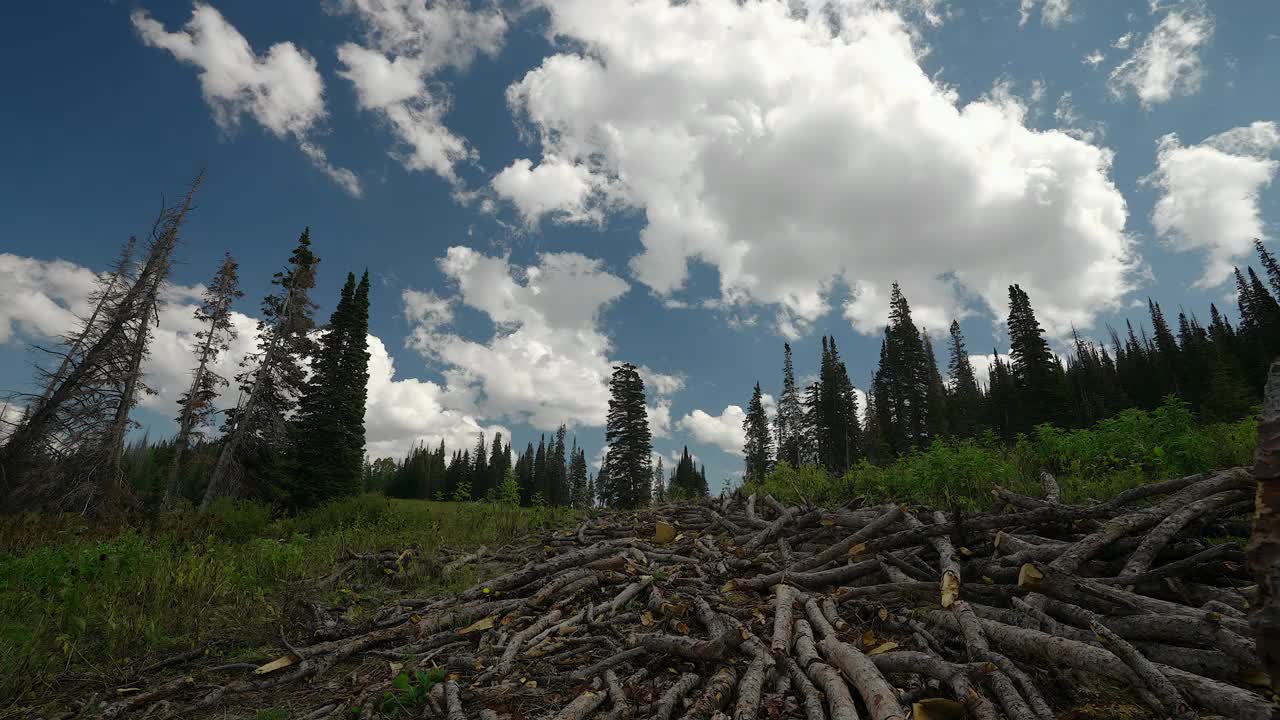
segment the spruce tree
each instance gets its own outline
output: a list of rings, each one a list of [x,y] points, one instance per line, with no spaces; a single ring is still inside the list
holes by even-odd
[[[311,365],[312,372],[298,403],[298,411],[293,423],[295,455],[286,489],[287,503],[293,507],[307,507],[333,498],[357,493],[359,475],[351,460],[361,461],[363,453],[357,458],[350,453],[351,434],[346,427],[351,418],[347,405],[355,401],[350,382],[346,376],[347,344],[352,342],[351,332],[354,322],[354,298],[357,284],[354,275],[349,272],[338,303],[318,344],[318,349]]]
[[[947,437],[950,433],[948,418],[946,391],[937,363],[931,340],[926,330],[921,332],[921,343],[924,349],[925,362],[928,380],[926,390],[926,424],[928,431],[928,435],[931,440]]]
[[[599,505],[606,508],[615,506],[618,502],[618,496],[615,485],[610,473],[611,459],[607,446],[601,462],[600,468],[595,479],[595,495]]]
[[[701,492],[700,483],[695,465],[686,445],[685,446],[670,483],[669,492],[674,496],[681,499],[689,499],[699,497]]]
[[[478,435],[477,445],[472,454],[472,460],[470,476],[471,488],[471,499],[478,500],[484,500],[489,499],[490,491],[497,489],[490,486],[490,476],[488,470],[487,452],[484,434],[482,430]]]
[[[570,463],[567,471],[570,488],[570,502],[573,507],[581,509],[588,509],[594,504],[591,490],[588,486],[588,469],[584,449],[577,446],[575,437],[570,455]]]
[[[756,382],[743,422],[744,440],[743,452],[745,463],[745,479],[749,482],[763,482],[773,467],[773,443],[769,428],[769,423],[763,404],[761,386]]]
[[[1260,239],[1255,238],[1254,245],[1270,283],[1271,287],[1277,298],[1280,298],[1280,262],[1278,262],[1274,254],[1268,251]]]
[[[228,412],[218,460],[210,476],[201,507],[206,511],[216,498],[249,494],[263,497],[270,495],[272,482],[279,482],[277,461],[289,448],[286,419],[295,408],[306,382],[305,364],[315,353],[315,343],[310,334],[315,325],[312,315],[315,306],[310,297],[319,260],[311,250],[309,229],[304,229],[288,262],[289,268],[274,275],[271,283],[280,289],[264,298],[258,328],[258,353],[244,359],[245,370],[238,375],[242,400],[238,407]]]
[[[784,343],[784,353],[783,384],[778,403],[775,425],[778,459],[786,461],[796,468],[801,464],[801,441],[800,436],[803,410],[799,393],[796,385],[792,360],[792,353],[789,343]]]
[[[663,460],[660,455],[654,468],[653,489],[653,496],[656,504],[662,504],[666,502],[666,475]]]
[[[548,477],[548,470],[546,438],[542,435],[534,457],[533,468],[534,492],[531,500],[535,504],[540,503],[545,504],[550,503],[550,489]]]
[[[537,491],[534,472],[535,452],[531,441],[525,451],[519,458],[516,467],[517,482],[520,488],[520,501],[523,506],[531,506],[534,495]]]
[[[557,506],[565,506],[570,504],[570,494],[567,473],[567,462],[565,441],[567,432],[563,423],[558,429],[547,460],[551,495],[548,499],[548,503]]]
[[[610,479],[616,488],[617,506],[624,508],[637,508],[648,504],[650,500],[652,443],[647,414],[644,384],[635,366],[629,362],[615,367],[610,384],[611,395],[606,426],[606,440],[609,446],[610,465],[609,469]]]
[[[955,436],[963,438],[972,438],[977,436],[979,432],[982,397],[968,353],[959,323],[953,319],[950,328],[950,355],[948,369],[948,377],[950,385],[947,401],[948,423],[950,430]]]
[[[1010,343],[1011,372],[1014,389],[1013,432],[1027,432],[1040,423],[1048,422],[1057,417],[1062,408],[1059,367],[1043,335],[1043,330],[1036,319],[1027,294],[1016,284],[1009,287],[1010,305],[1008,328]]]
[[[174,441],[173,456],[170,462],[162,506],[167,509],[173,507],[178,495],[179,474],[185,454],[193,439],[199,441],[202,437],[201,428],[211,424],[217,412],[213,403],[222,388],[230,383],[210,367],[220,354],[227,351],[236,334],[231,318],[231,305],[243,295],[238,286],[238,264],[228,252],[205,292],[201,303],[194,312],[194,318],[204,327],[194,334],[197,341],[196,366],[192,374],[192,382],[188,389],[179,399],[178,431]]]
[[[877,409],[882,432],[892,452],[898,454],[915,447],[925,447],[929,438],[928,405],[928,391],[930,376],[920,332],[912,320],[909,303],[895,282],[891,293],[889,322],[882,347],[879,367],[873,384],[877,394]]]

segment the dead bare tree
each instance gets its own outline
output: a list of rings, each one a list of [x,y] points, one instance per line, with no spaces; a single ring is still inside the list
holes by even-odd
[[[1248,561],[1258,584],[1261,600],[1251,617],[1257,653],[1270,676],[1272,689],[1280,687],[1280,357],[1272,363],[1268,376],[1258,431],[1258,444],[1253,471],[1257,484],[1254,524],[1247,552]]]
[[[208,424],[216,413],[213,403],[220,389],[229,382],[210,367],[220,354],[228,349],[236,333],[231,321],[231,307],[234,301],[244,295],[238,288],[237,262],[228,252],[205,293],[201,304],[194,313],[196,319],[205,324],[205,328],[195,334],[199,342],[196,356],[197,364],[192,373],[192,384],[179,401],[178,433],[175,439],[174,454],[169,467],[163,504],[166,509],[171,508],[177,498],[180,467],[193,435],[197,435],[201,426]]]
[[[169,273],[178,235],[204,174],[200,173],[178,205],[164,207],[154,224],[145,262],[134,272],[125,272],[131,252],[128,246],[96,301],[93,313],[83,322],[81,331],[66,340],[57,370],[43,373],[43,393],[28,406],[23,420],[13,429],[0,453],[0,479],[7,495],[21,488],[27,503],[48,501],[50,491],[62,491],[61,503],[84,500],[86,509],[95,497],[111,508],[123,498],[121,456],[129,414],[142,387],[141,369],[150,333],[150,325],[158,316],[161,289]]]

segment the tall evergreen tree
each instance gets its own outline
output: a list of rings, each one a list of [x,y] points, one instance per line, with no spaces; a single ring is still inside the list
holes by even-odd
[[[471,489],[471,498],[477,500],[483,500],[488,499],[491,490],[497,489],[490,486],[490,478],[488,467],[487,452],[484,434],[481,430],[478,434],[477,444],[472,454],[472,462],[470,475]]]
[[[312,373],[298,402],[298,412],[293,423],[295,456],[286,490],[289,504],[295,507],[305,507],[333,498],[357,493],[360,489],[364,446],[363,419],[367,381],[367,355],[364,329],[367,325],[367,290],[362,306],[356,303],[357,284],[353,273],[348,273],[338,304],[318,344],[318,349],[311,366]]]
[[[565,425],[562,424],[558,429],[547,460],[549,477],[550,493],[548,503],[554,505],[561,506],[570,505],[570,487],[568,482],[566,448],[565,442],[567,433]]]
[[[570,488],[570,503],[574,508],[586,509],[592,507],[593,499],[588,483],[588,469],[584,449],[577,446],[575,437],[570,455],[570,463],[567,471]]]
[[[920,332],[912,320],[909,304],[896,282],[891,291],[889,324],[886,328],[879,369],[873,383],[877,396],[877,408],[882,433],[894,454],[904,452],[912,447],[924,447],[929,439],[928,404],[929,371]]]
[[[704,497],[704,489],[695,464],[686,446],[685,446],[670,483],[669,491],[673,495],[682,499]]]
[[[258,352],[241,363],[246,369],[236,377],[240,383],[242,400],[238,407],[228,413],[218,460],[211,474],[202,502],[202,509],[207,509],[216,498],[246,494],[267,495],[272,482],[277,480],[275,464],[279,455],[289,448],[285,420],[293,410],[305,385],[307,360],[315,354],[315,344],[310,335],[315,325],[312,315],[315,305],[310,298],[319,259],[311,250],[309,230],[305,228],[288,262],[289,268],[274,275],[272,283],[279,289],[264,299],[258,329]]]
[[[662,504],[666,502],[666,475],[663,460],[661,456],[659,456],[656,466],[654,466],[653,489],[653,495],[655,503]]]
[[[756,383],[743,423],[744,439],[745,479],[750,482],[763,482],[773,467],[773,443],[768,420],[763,404],[760,384]]]
[[[1060,369],[1043,335],[1043,329],[1036,319],[1028,297],[1018,284],[1009,287],[1010,305],[1008,328],[1010,343],[1011,373],[1015,391],[1014,432],[1026,432],[1036,425],[1049,421],[1058,416],[1063,406],[1061,396]]]
[[[534,502],[539,500],[543,503],[550,503],[550,494],[548,478],[548,458],[545,434],[541,438],[533,461],[534,494]]]
[[[174,441],[173,456],[170,462],[162,506],[171,509],[178,497],[179,474],[185,454],[193,439],[201,440],[201,428],[211,424],[217,412],[213,403],[221,388],[228,385],[228,381],[212,369],[211,364],[222,353],[228,350],[237,333],[231,321],[231,305],[243,295],[238,286],[237,263],[228,252],[204,293],[201,303],[194,312],[194,317],[203,327],[194,334],[198,344],[196,351],[196,366],[192,374],[192,383],[179,400],[178,431]]]
[[[797,468],[801,462],[801,426],[803,422],[803,410],[799,393],[797,389],[794,373],[790,343],[784,343],[783,387],[778,401],[777,414],[775,418],[775,429],[778,459],[786,461]]]
[[[979,431],[982,396],[967,350],[961,328],[958,321],[953,320],[950,327],[950,355],[948,367],[948,377],[950,385],[947,401],[948,424],[952,434],[962,438],[976,437]]]
[[[520,490],[520,501],[523,506],[531,506],[534,495],[537,491],[534,469],[535,459],[535,452],[531,441],[527,446],[525,452],[521,454],[516,465],[516,472],[517,480]]]
[[[1275,255],[1268,251],[1260,239],[1254,239],[1254,246],[1258,254],[1273,291],[1276,297],[1280,299],[1280,262],[1277,262]]]
[[[941,376],[933,349],[932,342],[926,330],[921,332],[921,343],[924,349],[925,362],[927,375],[926,398],[926,423],[929,439],[946,438],[950,433],[947,405],[946,389]]]
[[[606,439],[609,446],[610,478],[617,490],[617,505],[624,508],[635,508],[648,504],[652,476],[651,459],[652,449],[651,434],[647,414],[644,384],[635,366],[628,362],[615,367],[610,384],[611,395],[606,426]]]

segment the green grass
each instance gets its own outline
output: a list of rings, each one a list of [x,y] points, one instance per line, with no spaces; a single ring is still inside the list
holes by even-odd
[[[366,495],[330,504],[295,517],[273,519],[267,508],[249,503],[223,503],[206,516],[186,511],[138,519],[134,525],[112,528],[91,527],[78,517],[25,516],[0,519],[0,718],[30,698],[39,697],[78,679],[108,684],[124,682],[148,664],[208,642],[219,643],[209,652],[225,656],[251,656],[277,646],[281,626],[299,630],[307,616],[302,600],[311,598],[348,607],[348,618],[358,620],[385,595],[395,593],[418,597],[455,591],[478,580],[473,569],[442,576],[438,550],[501,546],[528,532],[571,523],[571,511],[480,503],[440,503]],[[377,567],[361,573],[340,587],[317,589],[313,581],[332,572],[345,550],[368,552],[403,548],[416,544],[425,559],[405,576],[387,577]]]
[[[860,495],[874,501],[891,501],[970,510],[990,509],[995,503],[990,491],[994,483],[1036,497],[1042,492],[1038,472],[1043,467],[1056,476],[1065,502],[1101,500],[1138,485],[1179,476],[1251,463],[1256,441],[1256,418],[1248,418],[1232,423],[1199,425],[1185,404],[1172,397],[1154,411],[1127,410],[1088,429],[1066,430],[1044,425],[1010,447],[991,437],[974,440],[937,442],[926,449],[912,452],[883,467],[862,461],[842,477],[834,477],[817,467],[793,468],[783,463],[761,483],[752,483],[747,490],[770,494],[790,502],[807,501],[829,506],[838,505]]]

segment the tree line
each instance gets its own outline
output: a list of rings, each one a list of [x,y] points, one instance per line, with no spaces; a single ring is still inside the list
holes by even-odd
[[[782,387],[772,422],[767,414],[760,385],[756,384],[743,422],[745,471],[748,480],[763,480],[779,461],[795,467],[814,465],[840,477],[860,460],[884,464],[913,449],[923,449],[936,440],[975,438],[990,434],[1009,443],[1045,422],[1064,428],[1086,428],[1129,407],[1153,410],[1168,396],[1180,397],[1205,422],[1235,420],[1249,413],[1261,398],[1267,365],[1280,351],[1280,264],[1260,240],[1254,244],[1267,281],[1251,266],[1235,272],[1239,319],[1235,325],[1212,303],[1207,327],[1195,314],[1179,309],[1175,331],[1159,303],[1147,300],[1151,333],[1126,321],[1124,334],[1108,326],[1108,342],[1095,342],[1073,333],[1069,351],[1061,357],[1052,352],[1026,293],[1017,283],[1009,287],[1008,357],[993,351],[986,384],[980,386],[958,321],[951,322],[947,344],[949,355],[945,378],[937,363],[930,334],[914,325],[908,300],[895,282],[891,291],[889,320],[881,343],[878,365],[867,391],[865,413],[860,414],[858,399],[833,337],[822,337],[818,379],[802,389],[796,385],[790,344],[784,344]]]
[[[239,392],[237,403],[226,412],[217,441],[207,439],[217,420],[216,400],[232,383],[213,368],[237,336],[231,309],[240,297],[237,262],[226,254],[204,291],[194,315],[197,322],[191,383],[178,399],[177,434],[162,446],[166,459],[164,469],[151,468],[149,488],[155,497],[143,498],[131,484],[127,464],[137,458],[137,446],[127,446],[127,436],[139,425],[131,416],[146,387],[143,371],[182,229],[204,175],[200,174],[179,202],[162,209],[139,258],[136,239],[127,240],[112,268],[98,279],[88,314],[52,348],[40,348],[50,361],[37,367],[36,392],[15,395],[12,402],[23,409],[17,419],[4,424],[0,449],[0,497],[7,508],[40,507],[116,513],[153,501],[168,509],[185,497],[205,508],[222,497],[259,499],[297,508],[359,491],[363,482],[368,364],[367,340],[370,285],[367,270],[359,281],[349,272],[329,324],[321,327],[314,321],[317,256],[312,252],[309,229],[304,229],[285,268],[273,276],[274,291],[263,299],[255,351],[244,358],[234,379]]]
[[[459,501],[482,500],[514,502],[525,506],[554,505],[582,508],[601,507],[636,508],[673,498],[708,496],[705,466],[697,467],[687,448],[668,476],[661,457],[654,464],[643,382],[635,366],[625,362],[614,369],[610,384],[611,399],[606,424],[607,445],[598,472],[591,473],[584,450],[563,424],[552,436],[542,435],[536,447],[530,442],[522,452],[505,443],[501,432],[495,432],[486,450],[486,435],[480,431],[474,447],[449,452],[443,439],[431,449],[424,444],[413,447],[401,461],[383,457],[365,465],[366,487],[396,497]]]

